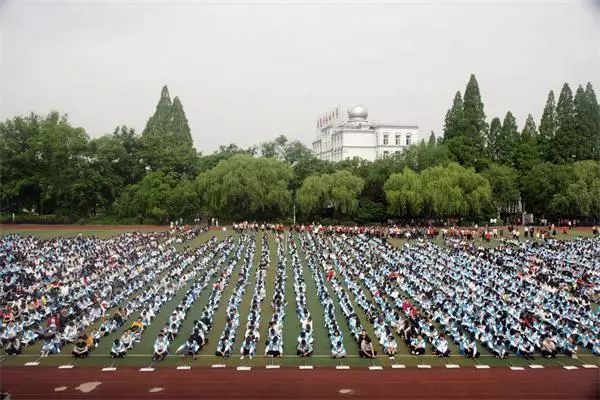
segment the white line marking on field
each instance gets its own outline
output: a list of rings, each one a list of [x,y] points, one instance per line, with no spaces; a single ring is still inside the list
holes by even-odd
[[[224,368],[227,366],[224,364],[214,364],[213,363],[212,368]]]
[[[23,365],[28,366],[35,366],[39,365],[39,362],[33,361],[31,362],[27,362]]]
[[[103,370],[101,371],[105,372],[112,371],[116,371],[117,368],[115,367],[106,367],[101,369]]]
[[[562,367],[567,370],[576,370],[579,368],[576,366],[571,366],[567,365],[567,366]]]
[[[392,364],[391,367],[393,369],[405,369],[406,367],[405,365],[401,364]]]
[[[431,368],[431,365],[425,364],[420,364],[416,367],[420,368],[424,368],[429,369]]]
[[[543,365],[535,364],[531,364],[529,367],[532,369],[544,369],[544,366]]]
[[[66,365],[61,365],[57,368],[60,369],[72,369],[74,366],[72,364],[68,364]]]
[[[139,371],[142,372],[150,372],[154,371],[154,368],[150,367],[143,367],[145,368],[140,368]]]
[[[191,370],[191,366],[177,366],[177,370]]]
[[[236,369],[236,370],[241,371],[250,371],[251,369],[251,367],[247,366],[238,366]]]
[[[340,365],[336,366],[336,369],[339,370],[349,370],[350,368],[350,366],[346,365]]]
[[[94,390],[98,386],[103,382],[95,381],[91,381],[93,382],[86,382],[81,384],[75,388],[75,389],[80,391],[84,393],[88,393]]]
[[[455,369],[460,368],[460,365],[456,364],[448,364],[447,363],[446,368],[451,369]]]
[[[524,367],[516,366],[511,366],[510,369],[516,371],[525,370],[525,368]]]
[[[164,389],[160,387],[156,387],[149,389],[148,392],[153,393],[155,393],[163,391]]]
[[[55,393],[56,392],[63,391],[67,389],[67,386],[62,386],[54,388]]]
[[[490,366],[488,365],[475,365],[475,368],[480,369],[490,369]]]
[[[582,367],[588,369],[597,369],[598,367],[597,365],[589,364],[583,364]]]
[[[313,368],[313,366],[311,365],[303,365],[298,367],[300,368],[298,369],[303,370],[312,370]]]
[[[370,369],[368,370],[383,370],[383,367],[381,366],[376,366],[375,365],[367,367]]]

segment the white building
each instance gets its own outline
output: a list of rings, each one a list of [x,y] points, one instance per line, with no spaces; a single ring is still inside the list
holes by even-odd
[[[350,158],[357,157],[372,161],[378,158],[386,157],[396,152],[402,151],[406,146],[416,143],[418,138],[418,125],[404,125],[396,123],[380,123],[367,120],[368,115],[367,108],[363,105],[355,105],[348,110],[348,118],[344,119],[338,107],[320,117],[317,122],[317,138],[313,143],[313,151],[319,159],[331,161],[339,161]]]

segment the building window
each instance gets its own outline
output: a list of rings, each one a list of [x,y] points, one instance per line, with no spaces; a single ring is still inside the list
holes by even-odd
[[[411,145],[411,134],[406,134],[406,144],[407,146]]]
[[[389,136],[388,134],[384,134],[383,137],[383,145],[388,145],[389,143]]]
[[[388,158],[389,152],[390,151],[384,151],[383,154],[383,158]]]
[[[400,134],[396,134],[395,137],[395,144],[397,145],[401,145],[401,136]]]

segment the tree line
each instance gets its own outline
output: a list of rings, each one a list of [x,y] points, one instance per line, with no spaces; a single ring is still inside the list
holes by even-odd
[[[180,98],[171,99],[167,86],[163,87],[156,109],[140,135],[127,126],[119,126],[110,134],[92,140],[82,128],[72,126],[65,114],[16,116],[0,123],[0,204],[4,221],[14,212],[20,220],[155,223],[162,223],[181,218],[186,220],[209,215],[231,220],[248,219],[290,221],[296,210],[299,221],[323,220],[364,223],[385,221],[389,219],[454,218],[476,222],[499,216],[506,218],[523,209],[541,218],[577,218],[596,221],[600,219],[600,107],[591,84],[579,86],[573,95],[568,84],[564,84],[556,102],[553,90],[549,93],[538,128],[530,113],[520,130],[513,114],[508,110],[503,119],[495,117],[488,123],[476,78],[472,74],[463,93],[457,92],[445,118],[443,136],[434,134],[396,154],[372,162],[356,158],[334,163],[317,159],[305,145],[282,136],[246,149],[231,144],[205,156],[194,149],[190,128]]]

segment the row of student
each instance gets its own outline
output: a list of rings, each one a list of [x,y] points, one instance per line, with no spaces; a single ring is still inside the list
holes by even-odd
[[[234,243],[232,238],[228,238],[215,246],[210,246],[206,252],[201,252],[197,255],[196,262],[192,270],[188,272],[188,277],[184,276],[180,281],[185,282],[190,280],[194,281],[183,296],[182,300],[169,317],[154,343],[154,360],[159,361],[165,358],[169,352],[170,345],[176,338],[183,323],[189,311],[204,289],[208,286],[210,282],[221,268],[229,255],[234,250]],[[119,355],[112,354],[113,357],[118,357]]]
[[[194,320],[191,334],[186,342],[175,351],[185,357],[189,356],[195,357],[198,353],[208,342],[208,335],[213,326],[214,317],[218,309],[223,292],[233,274],[235,267],[245,254],[246,259],[248,259],[248,249],[252,246],[252,255],[254,242],[249,235],[241,235],[238,240],[234,256],[229,260],[228,257],[221,257],[219,263],[223,264],[228,261],[227,266],[218,277],[212,286],[212,290],[207,303],[203,309],[199,320]]]
[[[269,331],[273,330],[277,333],[282,344],[283,329],[285,318],[285,297],[287,270],[287,256],[285,236],[281,233],[276,234],[277,260],[277,264],[275,274],[275,278],[274,291],[271,303],[272,315],[269,324]],[[305,356],[309,355],[308,349],[298,349],[298,355]],[[290,238],[288,235],[288,241]]]
[[[241,358],[247,357],[251,358],[256,355],[256,351],[257,343],[260,338],[261,307],[266,295],[266,289],[265,285],[266,271],[270,262],[268,243],[267,236],[264,234],[261,244],[261,256],[258,268],[256,272],[256,276],[253,295],[251,299],[250,309],[247,320],[246,328],[243,341],[240,350]]]
[[[251,270],[253,266],[253,262],[256,245],[256,238],[253,237],[246,253],[245,258],[238,275],[238,279],[236,283],[226,307],[226,322],[218,343],[215,354],[221,357],[229,357],[232,353],[236,335],[240,323],[239,310],[239,305],[241,302],[247,286]]]
[[[300,236],[303,251],[306,256],[305,260],[312,274],[316,284],[318,298],[323,307],[325,326],[330,342],[330,349],[332,357],[337,358],[342,358],[346,356],[346,351],[343,344],[343,339],[340,327],[336,318],[336,313],[334,303],[329,293],[321,270],[319,256],[312,248],[305,235]],[[361,325],[356,317],[355,324]],[[312,335],[309,337],[312,339]]]

